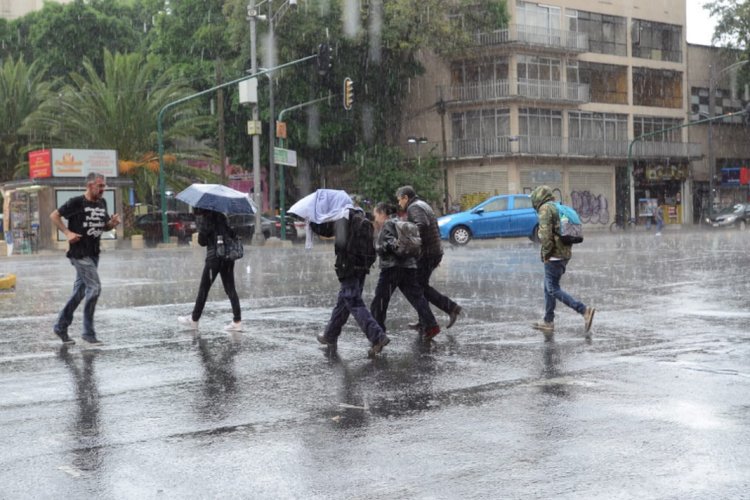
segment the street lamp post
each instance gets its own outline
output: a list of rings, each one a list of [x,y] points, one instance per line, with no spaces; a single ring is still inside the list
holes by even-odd
[[[411,136],[407,138],[407,142],[412,145],[416,145],[418,160],[418,165],[421,165],[421,156],[420,149],[421,145],[427,143],[428,139],[425,137],[419,137]]]
[[[261,217],[262,205],[262,192],[260,189],[260,138],[257,129],[252,137],[253,182],[253,192],[256,206],[254,236],[256,242],[260,242],[262,237]],[[249,0],[248,7],[248,16],[250,32],[251,68],[251,74],[257,74],[257,59],[256,40],[257,36],[256,27],[258,13],[256,9],[255,0]],[[252,120],[254,125],[258,122],[259,114],[259,108],[257,99],[252,108]]]
[[[708,214],[710,218],[713,214],[714,196],[715,170],[715,165],[716,161],[714,156],[713,139],[713,121],[709,121],[708,126],[707,149],[708,147],[709,197],[709,201]],[[709,117],[713,117],[715,113],[715,86],[718,78],[726,72],[739,67],[749,62],[748,60],[742,60],[734,63],[720,70],[717,74],[713,75],[713,65],[709,65]]]

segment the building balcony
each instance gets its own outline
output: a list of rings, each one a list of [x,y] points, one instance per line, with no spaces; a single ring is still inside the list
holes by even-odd
[[[531,155],[594,158],[605,158],[623,160],[627,159],[629,140],[605,140],[539,136],[499,136],[497,137],[451,140],[446,145],[448,158],[465,159],[492,156],[508,156]],[[691,143],[647,142],[638,142],[633,145],[632,155],[633,159],[696,159],[702,156],[701,144]],[[437,144],[433,144],[432,155],[439,155],[442,148]]]
[[[558,81],[526,79],[518,79],[517,81],[505,80],[499,80],[461,85],[445,86],[438,86],[438,94],[452,104],[508,100],[528,100],[558,103],[565,103],[578,104],[590,102],[590,85]]]
[[[508,28],[487,33],[476,33],[475,38],[476,45],[484,47],[500,46],[504,45],[525,48],[539,48],[566,53],[581,53],[589,51],[589,43],[587,34],[564,30],[514,24],[510,24]]]

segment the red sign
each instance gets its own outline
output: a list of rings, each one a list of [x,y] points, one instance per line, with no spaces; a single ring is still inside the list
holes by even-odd
[[[750,168],[746,167],[742,167],[740,170],[740,184],[743,185],[749,185],[750,183]]]
[[[52,176],[52,171],[51,150],[47,149],[33,151],[28,153],[29,161],[29,176],[31,179],[38,178],[47,178]]]

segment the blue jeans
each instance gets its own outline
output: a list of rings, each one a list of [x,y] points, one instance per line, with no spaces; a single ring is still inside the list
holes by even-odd
[[[366,275],[361,273],[360,275],[342,279],[337,301],[323,336],[330,342],[335,342],[340,334],[343,327],[351,314],[370,342],[374,344],[380,342],[385,333],[375,320],[365,305],[361,297]]]
[[[98,271],[99,256],[77,259],[69,259],[76,270],[76,279],[74,283],[72,294],[59,315],[56,323],[53,328],[56,333],[67,333],[68,328],[72,322],[74,313],[81,301],[85,298],[83,314],[83,338],[96,338],[94,326],[94,313],[101,290],[101,286]]]
[[[569,295],[560,288],[560,280],[565,272],[568,261],[564,260],[559,261],[549,261],[544,263],[545,275],[544,282],[545,304],[545,312],[544,321],[550,323],[554,322],[554,312],[557,300],[558,300],[582,315],[586,311],[586,306]]]
[[[387,309],[393,293],[397,287],[418,313],[420,324],[429,329],[437,326],[437,322],[424,295],[424,291],[417,280],[417,269],[396,267],[381,269],[373,300],[370,309],[373,316],[383,330],[386,331],[385,324]]]

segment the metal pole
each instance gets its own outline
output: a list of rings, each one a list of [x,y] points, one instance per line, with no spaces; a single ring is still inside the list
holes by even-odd
[[[709,200],[708,215],[710,218],[713,214],[714,194],[715,159],[713,152],[713,122],[708,122],[708,135],[707,139],[708,157],[709,189]],[[715,85],[713,71],[713,65],[709,65],[709,117],[713,117],[715,113]]]
[[[273,75],[268,73],[269,93],[269,203],[271,212],[274,213],[275,203],[275,160],[274,156],[275,136],[275,121],[274,98],[274,92]],[[269,41],[269,52],[272,51],[275,45],[274,38],[274,25],[273,2],[269,0],[268,5]],[[284,234],[282,225],[282,240]]]
[[[260,138],[258,134],[253,134],[252,139],[253,179],[253,191],[257,209],[255,215],[255,229],[254,234],[255,240],[258,244],[262,235],[261,219],[262,203],[262,193],[260,184]],[[255,0],[249,0],[248,9],[250,27],[251,61],[251,73],[257,73],[256,25]],[[254,123],[257,123],[259,115],[259,109],[257,101],[252,108],[252,119]]]

